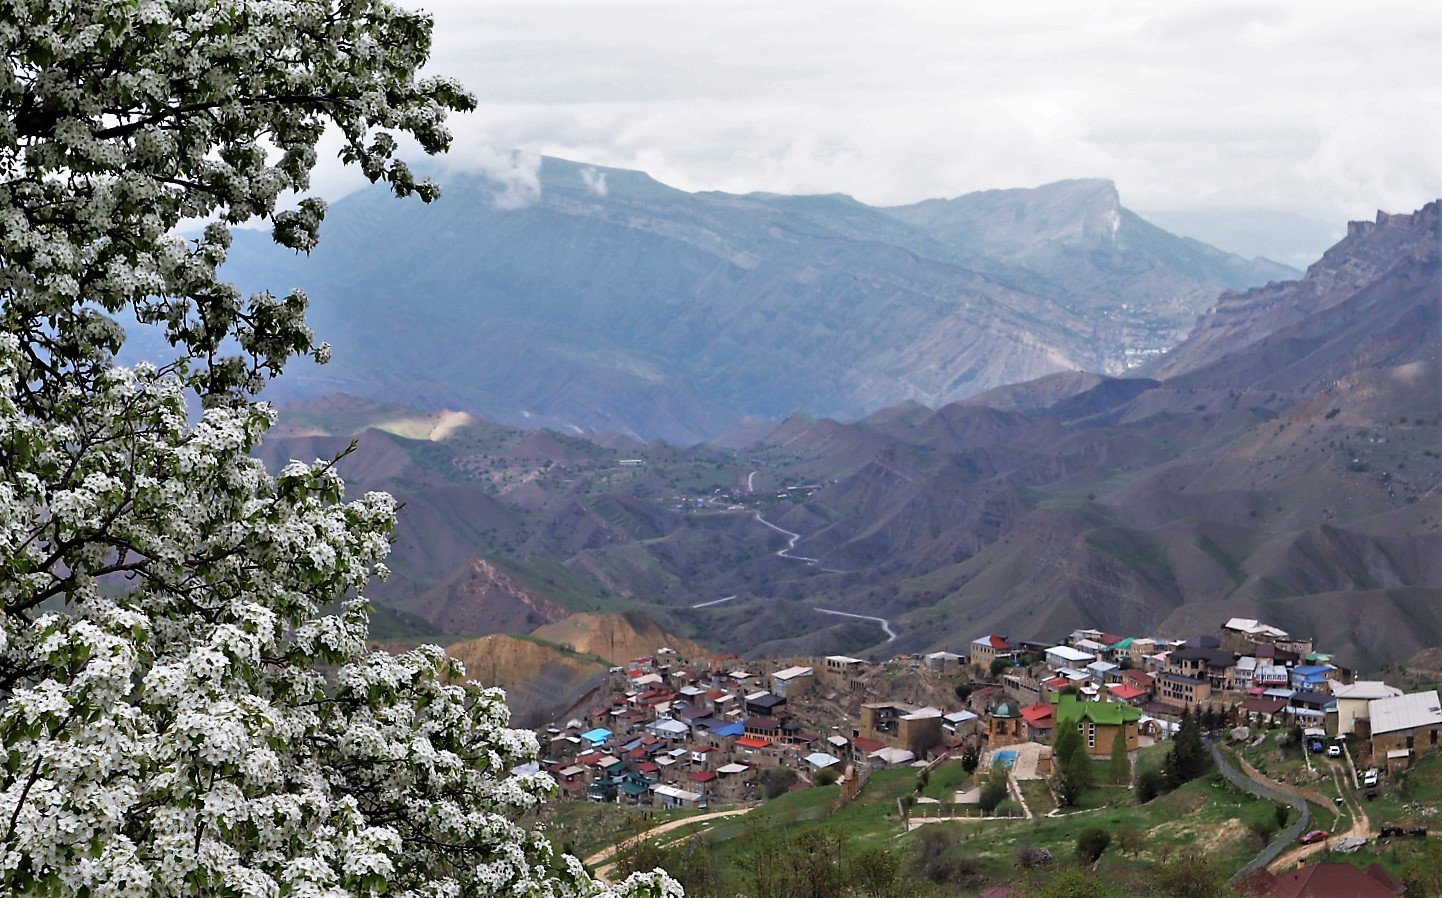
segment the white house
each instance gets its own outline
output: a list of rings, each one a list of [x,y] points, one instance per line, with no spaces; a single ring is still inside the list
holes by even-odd
[[[688,808],[703,809],[709,806],[706,797],[702,794],[691,792],[667,785],[658,784],[651,788],[656,797],[656,803],[659,807],[668,808]]]
[[[1381,681],[1358,681],[1351,684],[1344,684],[1334,680],[1329,681],[1332,693],[1336,699],[1336,708],[1338,719],[1336,732],[1340,735],[1349,735],[1356,731],[1358,721],[1370,719],[1369,704],[1373,700],[1397,697],[1403,694],[1401,689],[1390,686]]]
[[[1096,660],[1096,655],[1063,645],[1050,648],[1046,650],[1045,655],[1047,666],[1055,670],[1082,667]]]
[[[821,752],[815,752],[805,757],[805,761],[814,768],[819,770],[835,766],[841,764],[841,759],[827,753]]]

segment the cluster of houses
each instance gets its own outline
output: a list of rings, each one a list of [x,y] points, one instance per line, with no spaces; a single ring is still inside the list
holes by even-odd
[[[1365,736],[1376,766],[1405,767],[1415,755],[1438,747],[1442,716],[1436,692],[1407,694],[1382,682],[1356,680],[1353,673],[1305,641],[1256,620],[1231,619],[1214,635],[1175,640],[1078,630],[1059,643],[1028,642],[990,634],[972,641],[969,655],[941,652],[877,664],[840,655],[794,662],[743,662],[734,655],[684,660],[668,649],[613,669],[608,685],[581,715],[541,732],[544,768],[572,799],[698,808],[758,799],[768,768],[790,767],[802,784],[833,776],[850,782],[866,770],[928,761],[968,746],[993,748],[1024,742],[1051,743],[1058,726],[1076,727],[1089,754],[1100,760],[1113,754],[1119,741],[1128,751],[1173,734],[1183,714],[1198,706],[1239,712],[1249,720],[1302,725],[1308,733]],[[919,670],[942,686],[931,694],[951,696],[951,681],[968,682],[1003,658],[997,683],[974,686],[955,709],[894,700],[889,685],[898,666]]]
[[[751,671],[734,654],[690,662],[663,648],[654,657],[637,659],[612,671],[611,688],[585,714],[542,732],[542,769],[551,774],[568,798],[670,807],[706,808],[715,803],[735,803],[759,798],[761,777],[768,767],[789,767],[804,781],[813,781],[822,770],[840,777],[869,769],[905,765],[952,749],[980,733],[980,714],[967,708],[951,711],[899,702],[862,703],[858,719],[848,717],[827,728],[806,725],[794,709],[813,690],[853,696],[871,663],[837,654],[810,665],[793,664],[765,673]]]
[[[1438,747],[1442,713],[1436,691],[1407,694],[1381,681],[1356,680],[1352,671],[1335,663],[1332,655],[1316,651],[1309,640],[1296,638],[1279,628],[1252,619],[1232,618],[1217,633],[1184,640],[1121,636],[1088,629],[1075,631],[1059,644],[1019,641],[990,633],[971,642],[971,664],[989,670],[998,657],[1012,663],[1001,678],[1006,700],[989,710],[987,730],[992,746],[1023,740],[1049,742],[1057,724],[1079,726],[1094,757],[1108,755],[1119,730],[1130,747],[1138,736],[1166,737],[1184,713],[1198,707],[1239,712],[1251,721],[1302,726],[1310,735],[1357,735],[1367,739],[1373,763],[1394,769],[1407,766],[1416,754]]]

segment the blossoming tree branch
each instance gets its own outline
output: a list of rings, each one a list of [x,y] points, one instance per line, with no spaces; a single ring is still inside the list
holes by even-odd
[[[0,641],[0,894],[63,896],[578,896],[679,894],[662,874],[643,874],[608,888],[515,821],[555,789],[549,778],[508,773],[537,752],[534,736],[511,728],[501,693],[457,685],[462,673],[434,646],[394,656],[369,650],[365,584],[383,569],[395,507],[384,493],[346,500],[332,461],[294,462],[272,477],[250,453],[275,417],[255,396],[296,355],[328,356],[306,325],[303,293],[243,295],[219,278],[232,226],[262,219],[284,247],[312,249],[326,208],[317,197],[278,212],[280,197],[307,194],[319,139],[330,128],[343,137],[342,159],[400,196],[440,196],[394,155],[402,137],[435,154],[448,148],[447,113],[472,109],[475,100],[452,79],[417,77],[430,49],[431,19],[380,0],[0,0]],[[175,351],[163,364],[121,368],[114,362],[129,323],[162,329]],[[211,221],[198,238],[175,236],[183,220]]]

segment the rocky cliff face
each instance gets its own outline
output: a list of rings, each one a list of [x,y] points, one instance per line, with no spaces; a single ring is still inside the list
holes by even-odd
[[[667,632],[645,616],[635,613],[589,614],[582,613],[538,629],[532,635],[576,652],[598,656],[615,665],[624,665],[632,659],[653,656],[661,647],[668,647],[689,658],[707,657],[711,653],[690,640]]]
[[[1367,319],[1368,329],[1353,336],[1353,344],[1385,337],[1386,327],[1378,327],[1369,312],[1383,301],[1401,310],[1408,296],[1424,309],[1435,305],[1438,252],[1438,202],[1434,202],[1411,214],[1378,213],[1375,222],[1349,222],[1347,237],[1334,246],[1298,280],[1223,294],[1181,345],[1144,369],[1145,374],[1161,378],[1172,378],[1206,369],[1224,356],[1233,356],[1276,335],[1293,336],[1290,332],[1308,319],[1337,309],[1339,314],[1317,319],[1329,329],[1342,330],[1349,320]],[[1419,329],[1402,337],[1406,343],[1424,350],[1430,339],[1425,314],[1418,316]],[[1433,315],[1430,342],[1435,345],[1436,323]],[[1300,332],[1294,336],[1311,339],[1318,337]],[[1405,361],[1403,350],[1395,361]]]
[[[594,659],[577,655],[541,641],[497,634],[454,644],[447,648],[447,653],[465,666],[466,678],[487,686],[499,687],[505,691],[513,725],[532,727],[549,723],[587,695],[605,679],[608,668]]]
[[[956,259],[1053,299],[1085,319],[1103,358],[1088,370],[1115,375],[1175,345],[1187,335],[1197,314],[1210,305],[1221,290],[1295,276],[1293,269],[1261,259],[1247,260],[1165,232],[1124,208],[1114,182],[1101,179],[1081,179],[1060,182],[1033,189],[994,190],[886,210],[892,215],[915,226],[952,251]]]

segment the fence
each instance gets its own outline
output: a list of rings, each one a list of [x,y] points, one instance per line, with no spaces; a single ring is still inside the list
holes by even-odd
[[[909,820],[934,819],[952,819],[973,818],[978,819],[1001,818],[1019,818],[1025,816],[1020,808],[998,808],[991,814],[985,814],[978,805],[944,802],[940,803],[916,803],[909,809]]]
[[[1254,871],[1269,864],[1298,839],[1310,827],[1310,809],[1307,801],[1298,795],[1260,783],[1232,767],[1213,743],[1208,742],[1207,746],[1220,772],[1229,782],[1248,793],[1267,800],[1285,804],[1299,811],[1299,819],[1281,833],[1255,857],[1233,875],[1230,881],[1234,882]]]

